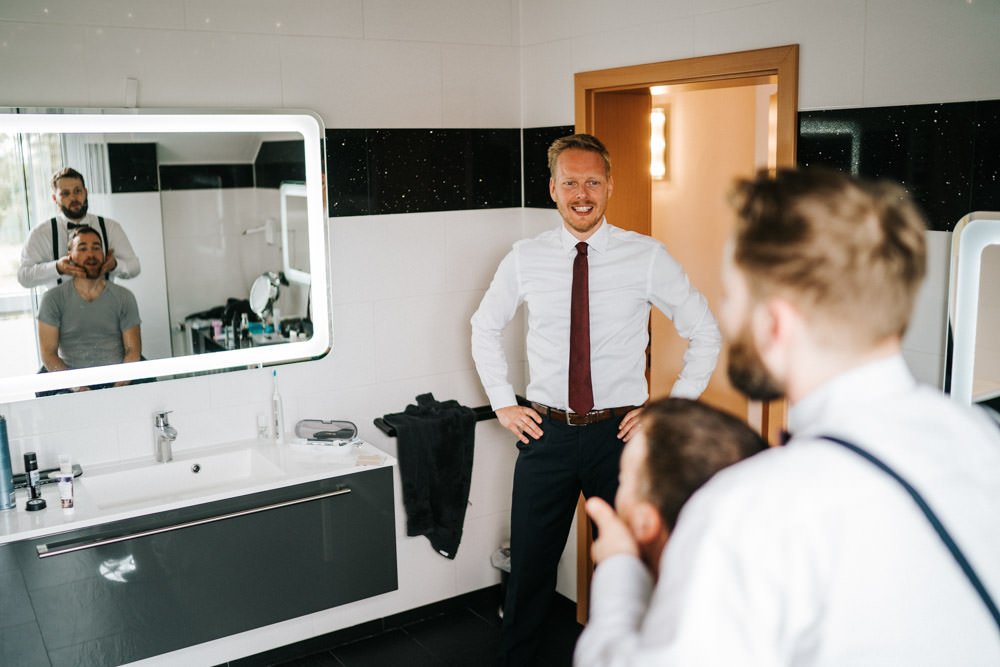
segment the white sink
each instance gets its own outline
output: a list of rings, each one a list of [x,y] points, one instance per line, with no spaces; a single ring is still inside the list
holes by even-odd
[[[250,448],[199,457],[194,456],[164,464],[155,464],[138,468],[89,476],[85,474],[77,480],[97,506],[102,509],[125,506],[157,500],[168,501],[196,496],[272,480],[283,476],[284,472],[260,453]]]

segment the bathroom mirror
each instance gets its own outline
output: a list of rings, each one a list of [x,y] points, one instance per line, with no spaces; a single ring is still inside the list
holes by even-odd
[[[1000,279],[1000,212],[974,212],[965,216],[957,223],[952,236],[949,300],[949,320],[953,338],[951,362],[950,395],[953,400],[965,404],[984,402],[1000,396],[1000,348],[995,344],[996,332],[1000,331],[1000,303],[995,296],[993,288]]]
[[[0,401],[22,400],[46,391],[149,379],[163,380],[210,372],[315,359],[329,352],[331,341],[324,179],[323,125],[315,114],[305,111],[247,111],[116,109],[4,109],[0,111],[0,149],[6,150],[0,189],[0,262],[0,328],[7,357],[0,359]],[[86,178],[90,212],[119,221],[140,260],[140,275],[115,282],[135,293],[142,319],[143,361],[38,374],[35,315],[43,289],[22,289],[13,278],[27,228],[46,223],[58,212],[48,182],[52,164],[77,168]],[[294,275],[273,305],[282,309],[281,317],[296,324],[294,337],[286,331],[270,332],[265,343],[255,344],[249,335],[237,344],[220,329],[220,312],[247,305],[255,278],[269,272],[284,275],[288,266]],[[33,194],[16,224],[4,201],[28,201]],[[10,184],[25,174],[23,186]]]

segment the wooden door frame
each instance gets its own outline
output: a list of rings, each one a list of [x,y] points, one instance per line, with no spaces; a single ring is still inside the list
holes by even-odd
[[[578,73],[574,75],[575,132],[590,133],[595,125],[595,96],[600,93],[623,91],[651,86],[735,80],[761,76],[777,76],[776,167],[788,167],[796,165],[798,85],[798,44],[782,46]],[[593,571],[590,549],[592,538],[591,523],[586,515],[581,497],[577,512],[577,619],[584,624],[588,616],[590,583]],[[787,417],[787,402],[780,400],[760,406],[760,414],[752,416],[760,421],[761,433],[772,442],[777,442]]]

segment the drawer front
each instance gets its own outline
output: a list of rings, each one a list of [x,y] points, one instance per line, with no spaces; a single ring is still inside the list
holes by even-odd
[[[163,653],[391,591],[397,588],[392,468],[379,468],[368,471],[46,538],[9,545],[34,613],[34,620],[52,665],[113,665]]]

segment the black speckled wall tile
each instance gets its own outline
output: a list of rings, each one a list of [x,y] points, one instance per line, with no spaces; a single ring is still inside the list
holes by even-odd
[[[368,151],[367,130],[359,129],[326,129],[326,148],[327,154],[326,165],[329,215],[333,217],[342,216],[367,215],[371,214],[368,172]]]
[[[869,178],[886,178],[899,182],[908,190],[925,213],[930,229],[950,231],[961,216],[982,207],[981,203],[997,200],[996,179],[990,186],[989,172],[996,173],[998,159],[996,149],[990,154],[981,150],[978,145],[989,142],[989,132],[996,139],[996,124],[986,127],[990,117],[995,122],[1000,102],[992,101],[802,112],[799,116],[798,163],[803,166],[826,165]]]
[[[975,132],[975,144],[974,151],[970,210],[979,211],[1000,211],[1000,101],[976,103]]]
[[[555,204],[552,200],[549,191],[549,184],[550,174],[547,162],[547,150],[554,140],[574,133],[574,125],[534,128],[528,128],[523,131],[524,171],[524,198],[526,207],[543,208],[556,208]]]
[[[272,188],[279,188],[282,182],[287,181],[305,182],[305,165],[304,142],[300,140],[262,142],[254,163],[255,183],[257,187]]]
[[[369,130],[327,130],[329,208],[331,216],[399,213],[515,207],[521,206],[520,185],[520,129],[373,129]]]
[[[205,189],[254,187],[253,165],[247,164],[194,164],[192,165],[164,165],[159,168],[160,175],[161,191],[171,190]]]
[[[108,153],[108,168],[112,193],[155,192],[158,188],[156,143],[109,143],[107,147]]]

